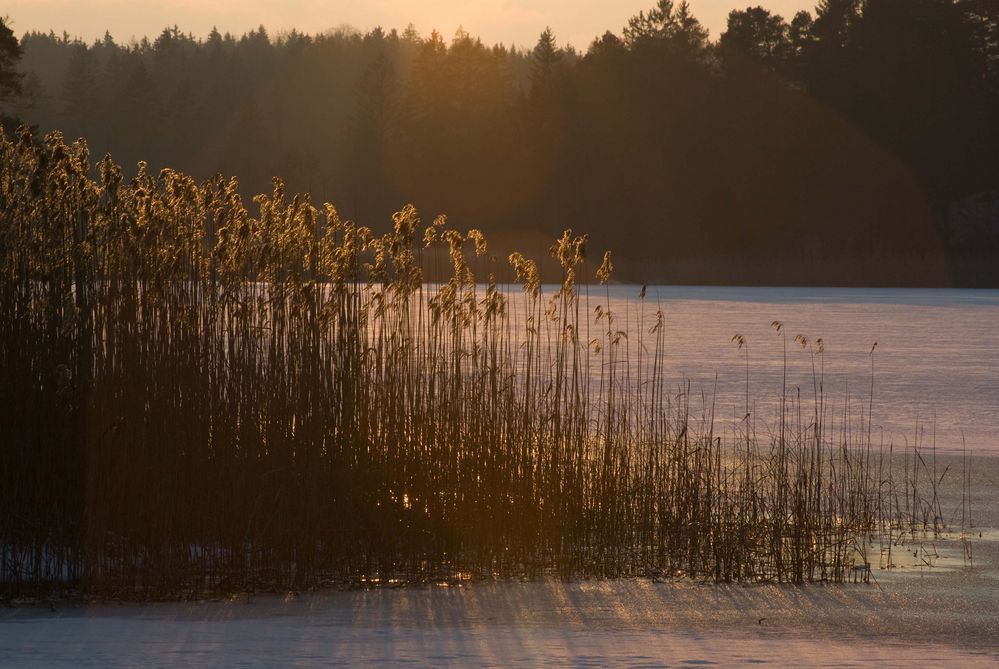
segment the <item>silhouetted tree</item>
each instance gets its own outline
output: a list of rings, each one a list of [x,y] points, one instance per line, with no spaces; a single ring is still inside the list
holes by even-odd
[[[699,56],[707,44],[708,32],[692,14],[687,1],[683,0],[677,5],[671,0],[658,0],[657,6],[647,11],[641,11],[630,19],[623,32],[625,43],[634,48],[655,46],[680,55],[691,56]]]
[[[531,75],[531,90],[532,96],[536,96],[550,89],[556,68],[561,60],[563,55],[562,50],[558,48],[554,34],[549,26],[541,34],[537,43],[532,52]]]
[[[813,19],[809,12],[803,10],[797,12],[792,19],[788,27],[788,55],[789,63],[793,69],[791,76],[796,79],[800,79],[800,70],[799,66],[803,55],[813,44]]]
[[[696,56],[702,54],[707,46],[708,31],[691,12],[688,0],[682,0],[677,7],[675,16],[676,28],[671,40],[677,50],[683,54],[688,54]]]
[[[843,48],[847,46],[851,32],[861,14],[861,0],[819,0],[816,10],[816,15],[811,31],[816,41],[829,48]]]
[[[789,27],[780,15],[773,14],[759,5],[739,11],[734,10],[728,15],[727,30],[720,37],[719,44],[724,57],[747,57],[775,71],[782,69],[789,54]]]

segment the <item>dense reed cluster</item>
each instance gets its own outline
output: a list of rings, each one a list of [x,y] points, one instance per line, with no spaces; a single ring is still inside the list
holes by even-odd
[[[775,428],[758,435],[749,416],[735,433],[716,434],[712,403],[665,379],[664,314],[643,301],[637,313],[615,313],[601,286],[587,284],[586,239],[566,233],[550,250],[562,270],[561,284],[543,287],[536,262],[515,253],[507,261],[492,257],[481,232],[450,229],[443,216],[424,226],[412,206],[395,214],[393,230],[380,236],[341,218],[333,207],[286,196],[278,179],[271,194],[255,197],[256,216],[244,209],[235,181],[218,177],[200,185],[171,169],[126,180],[108,157],[92,168],[86,145],[51,134],[38,144],[25,131],[0,143],[0,588],[11,594],[62,584],[103,596],[142,597],[358,583],[540,575],[690,577],[718,580],[845,581],[885,517],[884,462],[871,452],[870,430],[828,429],[821,384],[821,346],[813,398],[787,390]],[[609,254],[595,272],[600,285],[611,277]]]

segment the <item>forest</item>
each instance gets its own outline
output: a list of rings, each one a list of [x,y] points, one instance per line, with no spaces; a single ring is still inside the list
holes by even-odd
[[[460,28],[452,35],[380,28],[270,34],[264,28],[239,36],[214,30],[204,38],[170,26],[153,38],[121,43],[110,34],[90,44],[66,34],[29,32],[17,39],[9,16],[1,34],[0,91],[8,134],[20,122],[86,139],[95,159],[110,152],[131,177],[142,159],[154,173],[167,165],[204,181],[219,173],[237,176],[243,196],[270,191],[270,177],[281,174],[289,190],[334,203],[345,217],[379,231],[403,202],[429,213],[445,212],[458,227],[483,229],[499,249],[516,247],[539,258],[565,227],[588,231],[597,247],[614,248],[618,279],[649,282],[862,285],[999,285],[999,6],[988,0],[823,0],[811,11],[784,18],[760,6],[731,11],[726,30],[713,40],[686,2],[662,1],[582,48],[559,44],[556,27],[543,30],[532,49],[487,44]]]

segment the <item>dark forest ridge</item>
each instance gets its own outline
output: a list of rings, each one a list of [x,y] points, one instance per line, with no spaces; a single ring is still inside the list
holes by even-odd
[[[666,282],[882,285],[999,285],[999,6],[987,0],[823,0],[813,11],[782,18],[759,6],[732,12],[721,38],[714,42],[686,4],[664,1],[632,18],[618,34],[607,32],[582,52],[564,48],[547,28],[531,52],[490,45],[461,30],[452,37],[377,28],[365,34],[344,30],[314,35],[292,32],[274,38],[262,29],[237,37],[215,31],[202,40],[170,27],[153,40],[118,45],[110,36],[91,45],[56,34],[27,33],[18,44],[9,30],[0,72],[20,71],[21,79],[2,79],[6,112],[32,124],[87,138],[95,158],[110,150],[128,169],[142,158],[155,168],[169,165],[203,180],[218,172],[238,175],[245,194],[268,191],[271,175],[282,175],[291,191],[308,191],[362,224],[380,226],[405,201],[428,213],[445,211],[458,226],[483,228],[503,245],[542,249],[566,226],[589,232],[596,246],[615,249],[619,278]]]

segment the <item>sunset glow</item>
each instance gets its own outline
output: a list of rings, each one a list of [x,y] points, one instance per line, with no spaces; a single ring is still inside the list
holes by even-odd
[[[618,32],[630,16],[655,4],[647,0],[623,0],[619,2],[578,3],[567,0],[519,0],[462,2],[458,0],[376,0],[369,2],[302,0],[163,0],[10,0],[3,11],[12,19],[14,32],[61,30],[89,41],[102,36],[107,29],[119,41],[156,35],[166,26],[178,25],[182,30],[202,37],[214,27],[237,35],[262,25],[272,32],[295,29],[312,34],[348,24],[363,31],[378,26],[403,30],[411,21],[423,35],[435,29],[448,36],[460,26],[489,43],[499,42],[524,46],[532,45],[546,25],[554,28],[559,40],[583,50],[609,27]],[[732,4],[721,0],[694,0],[691,5],[695,15],[707,26],[714,38],[722,31]],[[813,8],[809,0],[776,0],[767,6],[789,19],[797,10]]]

